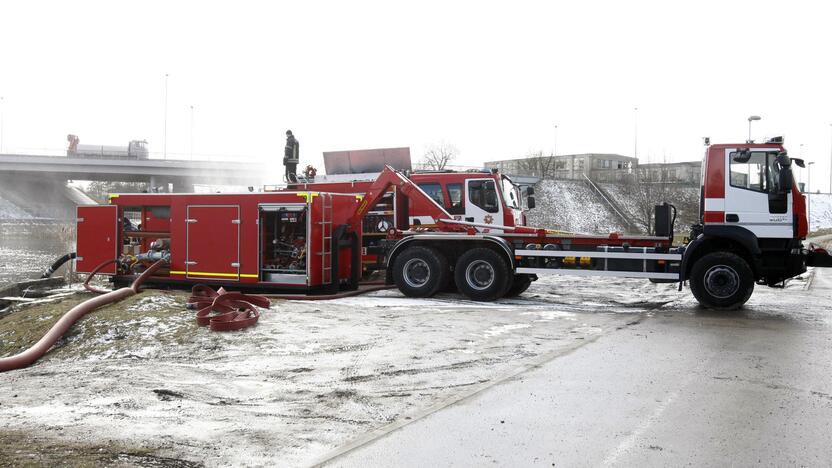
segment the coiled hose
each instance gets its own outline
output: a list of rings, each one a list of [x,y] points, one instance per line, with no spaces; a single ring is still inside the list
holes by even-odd
[[[90,291],[103,294],[75,306],[59,319],[45,335],[32,347],[16,355],[0,359],[0,372],[23,368],[33,363],[45,354],[66,332],[74,323],[88,313],[103,306],[117,302],[138,293],[143,282],[156,271],[167,263],[167,259],[163,259],[156,262],[134,280],[131,286],[112,291],[106,291],[89,286],[89,281],[99,270],[117,260],[109,260],[96,267],[86,280],[85,287]]]

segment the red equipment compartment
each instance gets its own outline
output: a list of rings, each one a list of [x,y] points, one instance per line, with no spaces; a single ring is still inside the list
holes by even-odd
[[[222,194],[121,194],[110,197],[110,206],[102,208],[112,213],[111,238],[131,239],[131,245],[122,252],[118,241],[99,255],[88,269],[92,268],[102,261],[120,257],[122,261],[114,280],[126,281],[141,270],[145,257],[170,255],[170,268],[153,276],[149,283],[183,286],[199,283],[265,290],[300,290],[333,292],[339,289],[357,287],[360,257],[361,232],[344,231],[360,200],[356,195],[309,192],[272,192],[268,193]],[[79,230],[79,245],[98,246],[107,229],[100,227]],[[121,232],[122,227],[116,220],[128,213],[141,213],[141,217],[133,216],[141,224],[140,229]],[[150,243],[159,239],[170,239],[161,243],[151,252]]]
[[[80,273],[89,273],[97,266],[105,261],[116,259],[119,255],[119,232],[118,206],[78,206],[77,211],[77,249],[76,270]],[[112,275],[116,273],[116,265],[110,264],[99,273]]]
[[[190,279],[215,279],[219,278],[232,281],[238,281],[240,277],[240,263],[239,254],[240,226],[239,205],[211,205],[207,206],[193,205],[188,205],[186,209],[186,277]]]

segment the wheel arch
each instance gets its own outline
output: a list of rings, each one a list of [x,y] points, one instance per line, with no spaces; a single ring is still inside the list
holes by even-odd
[[[751,269],[756,279],[759,278],[761,253],[756,236],[746,229],[736,226],[713,226],[706,228],[705,232],[687,245],[680,268],[682,281],[688,280],[694,263],[700,258],[712,252],[723,251],[734,253],[744,259]]]

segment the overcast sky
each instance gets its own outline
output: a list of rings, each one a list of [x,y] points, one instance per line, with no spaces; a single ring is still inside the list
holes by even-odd
[[[147,139],[154,153],[164,149],[165,77],[168,73],[167,150],[169,157],[190,154],[191,110],[194,105],[194,153],[229,154],[276,161],[281,158],[285,130],[290,127],[300,140],[302,162],[321,166],[321,151],[410,145],[416,160],[426,144],[445,140],[460,149],[459,164],[476,165],[486,160],[520,157],[534,150],[553,151],[557,124],[557,153],[610,152],[633,155],[637,106],[638,156],[643,162],[700,160],[704,135],[716,142],[745,141],[749,114],[763,116],[753,127],[754,138],[784,133],[790,153],[814,160],[819,188],[828,189],[832,131],[832,7],[821,1],[739,2],[616,1],[512,2],[389,1],[287,2],[0,2],[0,79],[4,151],[65,148],[67,132],[79,135],[82,143],[124,145],[131,139]]]

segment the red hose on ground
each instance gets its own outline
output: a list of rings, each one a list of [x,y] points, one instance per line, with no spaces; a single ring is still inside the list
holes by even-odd
[[[94,292],[104,292],[101,296],[95,297],[75,306],[56,322],[48,332],[32,347],[16,355],[0,359],[0,372],[18,369],[28,366],[44,355],[64,334],[75,322],[88,313],[98,308],[124,299],[138,293],[141,285],[146,279],[167,262],[166,260],[159,260],[151,266],[136,279],[131,286],[112,291],[105,291],[88,286],[89,279],[102,268],[115,260],[111,260],[101,264],[88,277],[84,287]]]

